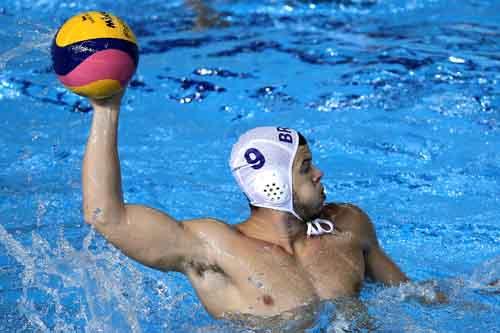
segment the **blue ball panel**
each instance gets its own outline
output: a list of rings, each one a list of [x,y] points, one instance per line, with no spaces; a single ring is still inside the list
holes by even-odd
[[[69,45],[65,47],[61,47],[57,46],[54,39],[51,50],[54,71],[59,75],[65,75],[70,72],[88,57],[98,51],[109,49],[115,49],[123,51],[129,54],[136,67],[138,63],[138,48],[136,44],[125,40],[113,38],[98,38],[84,41]]]

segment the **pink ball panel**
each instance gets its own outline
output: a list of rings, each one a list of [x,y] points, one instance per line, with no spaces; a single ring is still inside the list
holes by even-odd
[[[63,76],[58,76],[60,81],[65,85],[71,87],[76,87],[85,85],[98,80],[111,79],[119,81],[124,87],[135,72],[135,66],[133,61],[127,53],[122,51],[113,49],[114,50],[104,50],[95,53],[86,59],[68,74]]]

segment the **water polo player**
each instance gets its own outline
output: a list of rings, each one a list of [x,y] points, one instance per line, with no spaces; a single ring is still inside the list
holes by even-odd
[[[83,163],[83,184],[84,218],[126,255],[147,266],[163,271],[183,272],[189,279],[207,310],[216,317],[234,314],[245,314],[262,317],[269,317],[306,305],[345,296],[357,296],[365,277],[390,285],[396,285],[408,279],[379,246],[373,225],[365,213],[354,205],[326,203],[321,181],[323,173],[314,166],[311,152],[304,138],[294,130],[280,127],[260,127],[244,133],[233,147],[229,166],[251,205],[250,217],[235,226],[210,218],[181,221],[153,208],[125,203],[123,199],[117,144],[117,130],[121,98],[121,94],[109,99],[91,100],[94,110],[92,124]]]

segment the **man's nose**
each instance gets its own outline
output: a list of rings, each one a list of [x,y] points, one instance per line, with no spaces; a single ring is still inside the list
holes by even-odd
[[[323,176],[324,174],[321,170],[315,167],[315,171],[313,181],[315,182],[319,182]]]

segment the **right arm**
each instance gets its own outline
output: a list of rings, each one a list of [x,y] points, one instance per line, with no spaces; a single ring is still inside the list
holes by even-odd
[[[189,223],[178,222],[168,215],[152,208],[136,205],[126,205],[123,200],[120,166],[117,148],[117,131],[122,93],[107,100],[91,100],[94,111],[92,124],[83,162],[82,181],[83,185],[83,209],[85,221],[95,227],[104,237],[128,256],[147,266],[165,271],[169,270],[184,271],[186,260],[204,256],[205,251],[201,241],[188,227]]]
[[[185,3],[193,9],[197,15],[195,28],[201,30],[206,28],[217,27],[225,27],[229,26],[229,22],[226,21],[220,18],[219,14],[215,10],[208,6],[201,0],[185,0]]]

